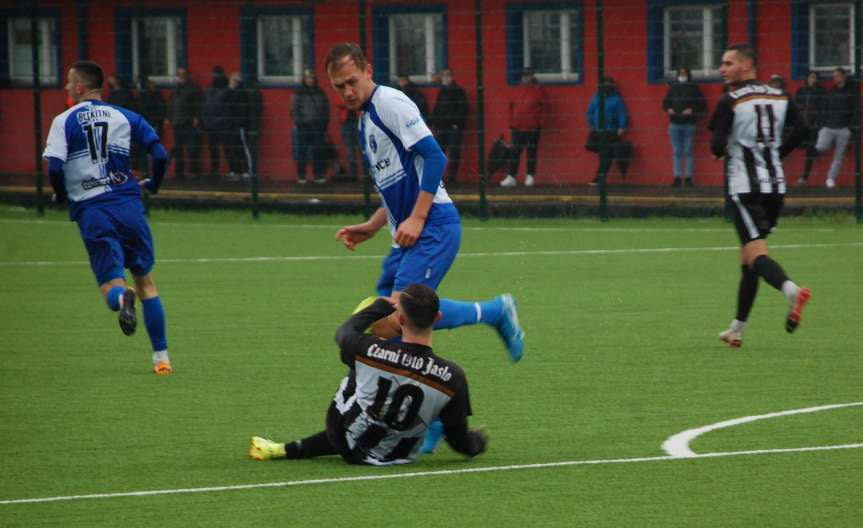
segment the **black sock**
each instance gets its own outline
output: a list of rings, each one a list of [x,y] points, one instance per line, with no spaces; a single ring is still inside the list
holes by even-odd
[[[316,434],[303,439],[285,444],[286,456],[287,459],[300,459],[339,454],[336,448],[331,444],[325,430]]]
[[[757,272],[745,265],[741,265],[742,274],[739,285],[737,312],[736,318],[738,321],[745,322],[751,309],[758,290],[759,276]]]
[[[783,283],[789,279],[781,266],[767,255],[760,255],[755,260],[753,264],[753,269],[773,287],[781,291]]]

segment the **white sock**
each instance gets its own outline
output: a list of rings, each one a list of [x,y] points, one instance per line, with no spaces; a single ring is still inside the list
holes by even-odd
[[[791,280],[786,280],[782,285],[781,291],[785,295],[789,302],[789,303],[793,303],[795,300],[800,288]]]
[[[744,331],[746,326],[746,322],[744,321],[740,321],[736,319],[735,319],[730,323],[730,328],[736,332],[741,333],[741,335]]]
[[[153,364],[164,361],[165,362],[170,362],[167,350],[160,351],[154,351],[152,360]]]
[[[479,302],[475,302],[474,305],[475,305],[476,313],[476,321],[478,322],[482,321],[482,310],[481,306]]]

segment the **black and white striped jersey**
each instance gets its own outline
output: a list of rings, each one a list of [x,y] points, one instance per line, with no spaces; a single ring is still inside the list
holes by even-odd
[[[730,195],[753,193],[782,194],[786,193],[786,182],[781,158],[796,147],[805,136],[805,126],[787,92],[752,80],[733,86],[719,101],[708,127],[712,131],[711,148],[714,155],[727,157],[728,191]],[[789,126],[793,127],[793,134],[783,144],[783,129]]]
[[[467,431],[467,419],[471,412],[467,381],[463,370],[455,363],[435,355],[430,347],[412,343],[390,343],[362,331],[373,322],[391,313],[393,309],[386,300],[380,299],[369,307],[355,315],[339,328],[336,338],[340,346],[342,361],[352,369],[343,380],[334,398],[336,408],[342,416],[348,448],[369,464],[382,465],[408,463],[416,458],[428,425],[437,417],[441,418],[448,443],[457,451],[473,456],[485,450],[480,436]]]

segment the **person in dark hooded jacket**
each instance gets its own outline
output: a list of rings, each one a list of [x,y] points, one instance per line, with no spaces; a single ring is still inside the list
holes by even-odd
[[[684,182],[688,187],[693,185],[694,156],[693,149],[697,120],[706,110],[706,105],[704,97],[698,86],[692,82],[690,70],[686,68],[678,68],[676,82],[672,82],[663,100],[663,110],[668,114],[670,121],[668,130],[673,149],[673,186],[678,187]]]
[[[229,82],[222,66],[215,66],[212,73],[212,84],[205,90],[201,116],[202,129],[207,135],[210,157],[210,174],[218,177],[220,166],[221,156],[224,152],[224,157],[228,162],[228,150],[231,140],[231,120],[228,114],[228,105],[231,94],[228,86]]]
[[[315,73],[310,70],[305,70],[303,78],[303,84],[296,90],[291,101],[290,112],[297,131],[297,152],[293,152],[297,165],[297,182],[305,185],[306,181],[305,173],[308,162],[312,162],[315,182],[321,184],[326,182],[325,174],[328,160],[326,156],[326,132],[330,115],[329,100],[322,90],[318,87]]]

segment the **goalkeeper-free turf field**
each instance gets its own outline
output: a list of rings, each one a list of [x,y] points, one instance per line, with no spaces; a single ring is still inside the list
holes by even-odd
[[[2,206],[0,218],[0,526],[125,527],[252,526],[777,526],[860,527],[863,517],[863,230],[848,217],[785,218],[770,240],[771,252],[792,278],[814,291],[801,328],[792,336],[783,331],[786,299],[762,281],[742,349],[728,349],[716,337],[733,316],[740,273],[734,227],[721,219],[690,220],[466,220],[460,256],[440,288],[441,296],[480,300],[510,290],[518,300],[527,343],[524,361],[511,365],[494,331],[481,326],[436,333],[435,350],[463,365],[470,383],[475,425],[486,425],[491,441],[486,454],[469,461],[445,447],[409,466],[382,468],[348,466],[338,458],[260,463],[246,458],[250,435],[290,440],[321,430],[327,405],[344,372],[332,339],[335,329],[361,298],[371,294],[388,240],[384,232],[352,254],[332,240],[337,228],[359,217],[266,215],[258,222],[239,212],[192,213],[154,210],[151,219],[158,259],[154,273],[166,310],[174,375],[163,379],[150,373],[150,346],[142,322],[133,338],[125,337],[97,291],[76,226],[56,211],[38,220],[34,211]],[[674,434],[713,425],[688,444],[695,457],[664,452],[662,444]]]

